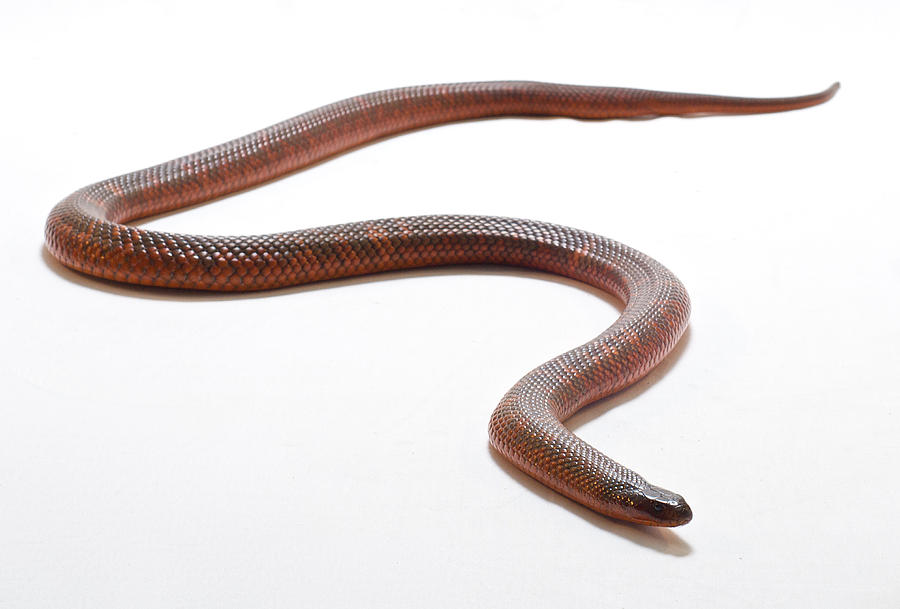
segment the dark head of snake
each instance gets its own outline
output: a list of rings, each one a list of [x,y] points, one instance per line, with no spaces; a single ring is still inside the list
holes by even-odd
[[[628,520],[637,523],[658,526],[678,526],[689,523],[692,518],[692,510],[681,495],[656,486],[651,484],[631,491],[627,500],[630,505],[624,508],[628,515]]]

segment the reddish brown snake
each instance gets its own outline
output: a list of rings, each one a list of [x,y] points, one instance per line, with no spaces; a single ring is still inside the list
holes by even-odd
[[[626,304],[619,320],[597,337],[549,361],[527,374],[506,394],[490,419],[490,443],[523,471],[571,499],[608,516],[642,524],[674,527],[689,522],[693,512],[681,496],[653,485],[576,437],[561,423],[582,407],[638,381],[663,359],[680,338],[688,322],[690,303],[682,283],[660,263],[622,244],[588,232],[535,221],[495,217],[442,215],[385,219],[259,236],[220,237],[171,234],[128,226],[130,221],[210,200],[286,174],[368,141],[416,128],[481,117],[521,115],[560,116],[593,119],[678,115],[763,113],[805,108],[831,99],[839,85],[809,96],[771,99],[740,98],[528,82],[484,82],[403,88],[373,93],[334,103],[238,139],[159,165],[89,185],[68,196],[53,209],[46,224],[46,243],[50,252],[66,266],[98,277],[144,285],[210,290],[258,290],[392,270],[439,265],[487,263],[525,267],[568,277],[612,293]]]

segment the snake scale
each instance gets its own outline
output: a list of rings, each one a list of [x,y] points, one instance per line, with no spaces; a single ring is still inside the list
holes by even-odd
[[[391,218],[257,236],[200,236],[144,230],[128,222],[202,202],[271,180],[372,140],[418,128],[474,118],[521,115],[605,119],[676,115],[764,113],[797,109],[822,103],[835,94],[838,84],[818,94],[787,98],[757,99],[528,82],[478,82],[401,88],[366,94],[328,105],[237,139],[171,161],[86,186],[62,200],[50,213],[44,234],[50,253],[71,269],[116,281],[174,288],[237,291],[259,290],[378,272],[439,265],[482,264],[512,265],[564,276],[610,292],[625,303],[619,320],[597,337],[533,369],[505,395],[489,421],[490,444],[523,471],[571,499],[607,516],[647,525],[676,526],[689,522],[692,510],[681,496],[652,484],[593,448],[569,431],[562,423],[580,408],[636,382],[660,362],[679,340],[688,322],[690,304],[684,285],[660,263],[623,244],[585,231],[537,221],[498,217],[443,215]]]

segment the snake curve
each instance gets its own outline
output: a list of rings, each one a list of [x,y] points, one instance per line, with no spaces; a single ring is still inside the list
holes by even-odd
[[[418,86],[371,93],[328,105],[226,143],[155,166],[101,181],[76,191],[54,207],[46,222],[46,247],[63,265],[84,273],[121,282],[162,287],[232,291],[259,290],[372,273],[436,265],[493,264],[523,267],[564,276],[612,293],[626,304],[619,319],[599,336],[539,366],[522,378],[503,398],[490,419],[489,435],[492,446],[526,473],[573,500],[607,516],[646,525],[675,526],[690,522],[692,510],[681,496],[654,485],[596,450],[569,431],[562,423],[582,407],[634,383],[649,372],[676,344],[688,324],[690,304],[684,285],[660,263],[627,246],[592,233],[538,221],[498,217],[447,215],[390,218],[258,236],[199,236],[153,231],[127,225],[130,221],[203,202],[268,181],[370,141],[417,128],[476,118],[521,115],[600,119],[709,114],[747,114],[793,110],[825,102],[835,94],[838,83],[818,94],[786,98],[741,98],[628,89],[510,81]]]

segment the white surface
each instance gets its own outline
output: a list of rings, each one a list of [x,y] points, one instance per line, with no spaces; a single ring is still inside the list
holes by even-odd
[[[4,278],[0,461],[0,607],[34,607],[896,607],[900,603],[898,391],[900,249],[898,245],[896,2],[534,3],[286,3],[24,3],[3,5],[0,36],[4,79],[2,273]],[[572,421],[578,434],[652,481],[683,493],[694,508],[695,521],[676,531],[631,527],[594,515],[518,474],[489,451],[486,432],[490,411],[509,386],[532,366],[596,334],[616,318],[617,304],[567,281],[496,269],[417,272],[246,296],[200,296],[115,286],[75,275],[50,260],[41,247],[43,221],[55,201],[84,184],[194,151],[349,95],[411,83],[513,78],[760,96],[810,93],[841,79],[843,88],[831,104],[799,112],[753,117],[594,123],[559,120],[482,121],[417,132],[371,146],[252,192],[145,223],[149,227],[204,233],[254,233],[391,215],[459,212],[533,217],[596,231],[640,248],[673,269],[687,285],[695,304],[689,336],[657,374]]]

